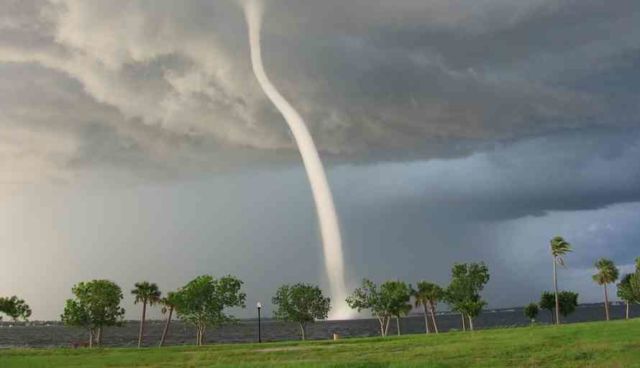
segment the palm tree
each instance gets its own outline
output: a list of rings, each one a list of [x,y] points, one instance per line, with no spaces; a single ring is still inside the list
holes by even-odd
[[[438,333],[438,329],[435,317],[435,309],[438,301],[442,299],[444,295],[444,290],[436,284],[425,281],[422,281],[417,283],[417,289],[414,293],[416,307],[422,305],[423,307],[425,323],[425,330],[427,334],[429,333],[428,312],[430,313],[433,326],[436,333]]]
[[[605,313],[606,320],[609,321],[610,320],[609,309],[608,294],[607,289],[607,284],[615,282],[619,276],[619,271],[612,260],[601,258],[596,261],[595,266],[599,272],[593,275],[593,279],[598,285],[603,285],[604,291]]]
[[[560,236],[555,236],[550,242],[550,248],[553,259],[553,276],[555,299],[555,306],[556,324],[560,324],[559,315],[559,302],[558,293],[557,270],[557,263],[564,267],[564,261],[563,256],[572,250],[571,245]]]
[[[139,332],[138,343],[139,348],[141,347],[143,338],[145,321],[146,317],[146,309],[147,305],[152,306],[160,301],[161,293],[158,287],[155,283],[150,283],[145,281],[143,282],[135,283],[135,288],[131,292],[135,297],[135,304],[142,303],[143,306],[142,311],[142,315]]]
[[[168,314],[159,345],[161,347],[163,346],[167,335],[169,330],[170,323],[172,318],[173,312],[178,302],[177,299],[177,294],[174,292],[168,292],[166,297],[162,298],[160,302],[163,306],[162,310],[162,314]]]

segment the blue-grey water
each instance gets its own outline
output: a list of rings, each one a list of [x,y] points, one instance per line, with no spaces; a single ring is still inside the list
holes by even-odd
[[[56,323],[36,323],[29,325],[20,324],[14,325],[4,322],[0,325],[0,348],[17,347],[69,347],[75,342],[87,341],[87,333],[82,329],[66,327]],[[356,319],[340,321],[320,321],[310,325],[307,331],[307,337],[311,339],[330,339],[333,333],[337,333],[344,337],[354,337],[375,336],[379,334],[378,323],[376,319]],[[206,335],[206,343],[214,343],[253,342],[257,341],[258,324],[256,320],[243,320],[236,324],[209,329]],[[475,329],[525,326],[530,323],[523,314],[522,307],[512,309],[486,310],[474,321]],[[139,323],[134,321],[125,323],[123,327],[112,327],[105,330],[103,336],[103,346],[136,346]],[[262,320],[261,327],[263,341],[277,341],[299,339],[299,325],[271,320]],[[604,312],[602,304],[580,305],[575,312],[562,321],[569,323],[604,320]],[[194,344],[195,332],[193,328],[178,321],[173,321],[167,340],[167,345]],[[401,319],[401,333],[406,334],[424,333],[424,320],[422,315],[413,315]],[[157,345],[164,326],[164,321],[147,321],[145,345],[150,346]],[[440,331],[448,331],[454,329],[461,329],[460,315],[444,313],[436,316]],[[624,319],[624,305],[613,305],[611,309],[613,319]],[[550,313],[542,310],[536,322],[541,323],[550,323]],[[640,317],[640,305],[632,305],[631,310],[631,317]],[[395,320],[389,326],[389,335],[396,333]]]

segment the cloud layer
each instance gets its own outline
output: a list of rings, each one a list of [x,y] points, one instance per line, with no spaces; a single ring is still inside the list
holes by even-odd
[[[611,3],[536,0],[515,3],[502,0],[466,1],[365,1],[300,1],[268,0],[265,24],[265,60],[273,78],[305,115],[322,150],[342,158],[373,160],[414,156],[429,158],[472,153],[477,147],[456,151],[452,146],[540,136],[563,130],[636,125],[638,61],[640,9],[631,0]],[[223,152],[262,150],[261,156],[276,158],[294,152],[286,127],[258,88],[249,69],[246,32],[239,8],[233,1],[134,1],[124,5],[106,1],[3,1],[0,19],[0,88],[2,108],[0,124],[19,138],[20,154],[10,147],[5,149],[10,161],[30,160],[20,167],[50,165],[44,172],[65,171],[82,163],[127,165],[129,161],[159,165],[220,164],[230,157]],[[93,147],[100,140],[98,155],[82,147]]]

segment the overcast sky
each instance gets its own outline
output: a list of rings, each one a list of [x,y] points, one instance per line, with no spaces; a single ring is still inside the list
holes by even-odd
[[[277,86],[306,119],[326,164],[342,226],[349,287],[358,285],[360,278],[448,281],[451,264],[457,261],[486,261],[492,276],[484,295],[491,307],[518,306],[538,299],[540,291],[552,288],[548,239],[560,234],[575,246],[560,274],[560,288],[579,291],[582,303],[600,301],[601,289],[590,280],[595,259],[608,256],[627,271],[640,249],[640,3],[632,0],[267,0],[262,37],[265,67]],[[169,0],[128,1],[0,0],[0,295],[21,295],[32,305],[35,319],[58,319],[73,283],[94,278],[108,278],[123,286],[128,318],[138,318],[129,291],[136,280],[156,281],[164,291],[177,288],[198,274],[234,274],[244,279],[250,308],[238,316],[252,316],[254,303],[261,300],[270,313],[270,299],[279,284],[306,281],[327,287],[315,211],[308,183],[286,123],[263,94],[252,73],[242,9],[232,0],[173,1]]]

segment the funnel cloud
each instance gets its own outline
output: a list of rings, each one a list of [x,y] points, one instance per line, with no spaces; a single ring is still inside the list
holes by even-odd
[[[289,126],[301,154],[312,191],[317,211],[322,239],[325,262],[325,267],[331,290],[333,305],[330,318],[339,319],[348,317],[349,311],[345,303],[347,295],[344,272],[344,264],[341,238],[337,215],[329,185],[322,162],[312,137],[302,117],[280,93],[268,78],[262,61],[260,36],[263,11],[263,3],[258,0],[251,0],[244,3],[244,9],[248,26],[253,70],[258,81],[265,93],[281,113]]]

